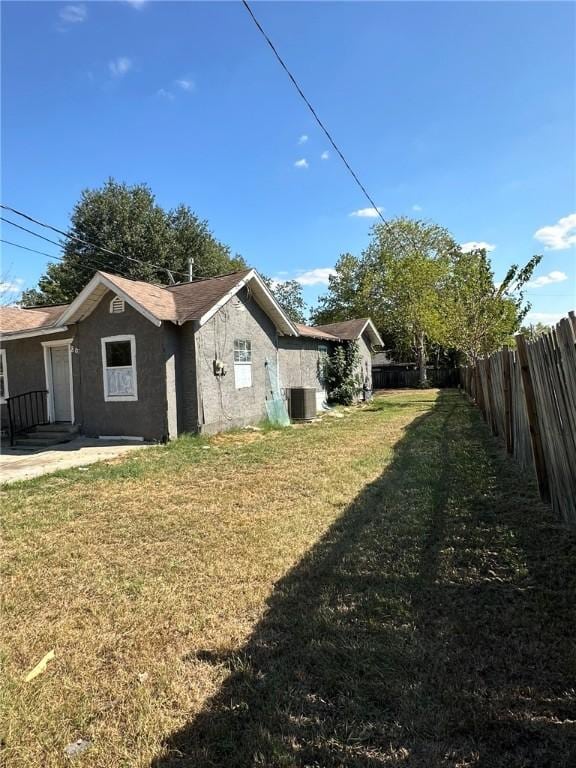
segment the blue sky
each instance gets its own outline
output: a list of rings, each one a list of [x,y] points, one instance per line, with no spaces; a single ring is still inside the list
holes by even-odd
[[[352,214],[369,206],[319,129],[239,2],[3,2],[2,7],[3,202],[63,228],[82,188],[98,186],[109,176],[132,183],[148,182],[163,207],[185,202],[209,222],[216,235],[268,275],[302,279],[309,302],[325,289],[326,275],[342,251],[357,253],[367,244],[372,217]],[[574,4],[555,2],[326,2],[288,3],[253,3],[255,12],[385,216],[409,215],[430,219],[449,228],[460,242],[489,243],[497,280],[511,263],[524,263],[534,252],[545,254],[529,292],[534,318],[550,322],[576,305],[575,94]],[[3,272],[24,287],[32,287],[46,266],[46,258],[3,245]],[[54,254],[58,249],[5,225],[1,237]]]

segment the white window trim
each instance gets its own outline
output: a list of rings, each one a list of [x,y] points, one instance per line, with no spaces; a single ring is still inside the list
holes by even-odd
[[[43,348],[45,373],[46,388],[48,391],[48,419],[51,424],[55,421],[55,413],[52,374],[52,365],[50,353],[50,349],[54,347],[67,346],[68,350],[70,388],[71,418],[70,423],[75,424],[75,418],[72,358],[72,347],[73,339],[69,338],[55,341],[41,342]]]
[[[2,369],[3,373],[2,375],[4,382],[4,396],[0,398],[0,403],[5,403],[7,398],[9,398],[8,371],[7,370],[6,349],[2,348],[0,351],[0,355],[2,359]]]
[[[137,375],[136,354],[136,346],[135,337],[132,333],[125,335],[120,335],[105,337],[101,338],[101,347],[103,375],[104,400],[107,402],[121,402],[138,401]],[[134,391],[134,395],[124,395],[116,396],[108,394],[108,383],[106,373],[108,367],[106,363],[106,343],[113,342],[119,342],[122,341],[129,341],[131,346],[131,366],[133,370]]]

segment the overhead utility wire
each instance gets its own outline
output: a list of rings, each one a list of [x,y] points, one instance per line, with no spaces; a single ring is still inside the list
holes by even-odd
[[[352,168],[330,133],[305,95],[300,86],[279,53],[271,40],[255,16],[250,6],[246,0],[241,1],[254,22],[256,26],[272,50],[276,58],[286,73],[318,124],[339,156],[357,184],[381,220],[386,224],[386,221],[378,207]]]
[[[34,253],[45,256],[51,258],[57,259],[61,259],[61,257],[54,255],[35,249],[30,248],[21,244],[17,243],[4,239],[0,239],[0,242],[12,246]]]
[[[153,267],[159,270],[182,276],[188,278],[187,274],[170,269],[166,267],[113,251],[85,240],[65,231],[51,225],[38,220],[21,211],[7,205],[0,204],[0,207],[24,218],[38,225],[51,230],[67,238],[75,241],[79,243],[99,250],[106,254],[111,255],[150,267]]]
[[[34,231],[5,218],[6,217],[0,216],[0,220],[17,228],[35,236],[45,241],[55,245],[61,248],[61,244]],[[114,267],[99,260],[92,256],[87,256],[80,254],[74,254],[85,261],[90,261],[93,265],[97,265],[106,269],[113,269],[127,279],[131,279],[130,277]],[[63,261],[65,260],[61,257],[55,256],[51,257]],[[83,264],[83,266],[90,267],[90,264]]]
[[[53,259],[61,261],[66,261],[63,257],[35,249],[30,248],[21,244],[17,243],[4,239],[0,239],[0,242],[4,243],[8,245],[12,246]],[[78,266],[91,272],[94,272],[94,267],[89,264],[85,263],[80,263]],[[80,257],[83,258],[80,254],[75,254]],[[123,273],[119,273],[123,276],[126,277]]]

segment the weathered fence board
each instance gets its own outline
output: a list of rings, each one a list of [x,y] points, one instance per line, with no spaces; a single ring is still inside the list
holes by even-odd
[[[508,451],[524,470],[535,474],[542,499],[550,501],[557,514],[566,522],[576,527],[576,317],[571,312],[569,317],[560,321],[556,328],[531,342],[521,335],[516,337],[517,347],[515,351],[505,349],[460,370],[460,385],[476,403],[494,434],[501,437]]]

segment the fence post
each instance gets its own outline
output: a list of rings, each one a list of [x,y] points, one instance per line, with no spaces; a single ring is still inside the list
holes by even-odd
[[[492,379],[492,372],[491,357],[487,357],[486,360],[487,384],[488,394],[489,418],[489,422],[493,435],[498,436],[498,429],[495,411],[495,406]]]
[[[504,403],[504,419],[505,429],[506,449],[509,454],[513,454],[514,450],[514,432],[513,428],[514,420],[513,403],[511,383],[511,362],[510,357],[511,353],[507,345],[502,352],[503,358]]]
[[[528,360],[526,338],[520,334],[515,337],[517,348],[518,359],[520,366],[532,445],[537,478],[541,499],[546,502],[550,502],[550,493],[548,476],[545,462],[540,424],[531,373]]]

